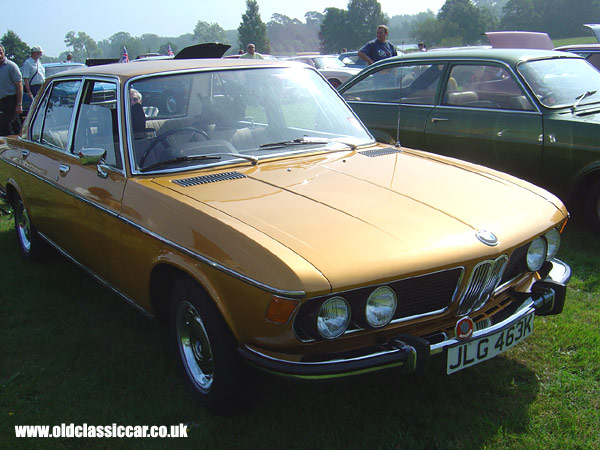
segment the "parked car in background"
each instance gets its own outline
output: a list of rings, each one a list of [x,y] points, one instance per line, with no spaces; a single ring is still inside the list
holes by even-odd
[[[357,51],[352,51],[350,52],[344,52],[339,55],[338,58],[345,66],[350,67],[362,69],[367,66],[367,62],[360,58]]]
[[[418,53],[387,59],[369,68],[340,88],[340,92],[378,140],[385,142],[395,142],[399,139],[402,145],[458,158],[502,170],[545,187],[569,203],[582,202],[593,225],[600,230],[600,73],[581,57],[566,52],[514,49],[486,49],[482,50],[458,50]]]
[[[580,44],[573,44],[561,46],[555,48],[550,36],[546,33],[540,32],[514,31],[503,31],[499,32],[489,32],[485,33],[494,48],[518,48],[541,49],[563,51],[574,53],[583,57],[591,63],[595,68],[600,69],[600,44],[596,43]],[[592,30],[600,43],[600,24],[587,24],[586,26]]]
[[[348,67],[334,55],[323,55],[311,53],[307,54],[300,54],[286,59],[290,60],[303,62],[314,67],[336,88],[340,85],[348,80],[355,75],[360,72],[360,69]]]
[[[21,135],[0,139],[0,196],[12,204],[17,238],[24,258],[39,259],[48,243],[139,310],[170,323],[172,341],[185,376],[202,405],[229,409],[250,390],[245,362],[268,371],[299,378],[328,378],[394,367],[406,373],[424,374],[433,355],[444,358],[448,375],[487,360],[516,345],[532,333],[535,316],[557,314],[562,310],[570,268],[556,257],[568,213],[558,197],[512,176],[467,163],[410,149],[378,144],[340,97],[313,67],[283,61],[169,60],[98,66],[53,76],[40,91]],[[184,93],[177,108],[146,117],[134,94],[168,89],[177,85]],[[65,97],[58,94],[75,88],[79,95]]]
[[[595,43],[574,45],[566,45],[555,48],[559,51],[568,51],[580,55],[590,62],[593,66],[600,70],[600,24],[585,24],[585,26],[591,29],[599,43]]]

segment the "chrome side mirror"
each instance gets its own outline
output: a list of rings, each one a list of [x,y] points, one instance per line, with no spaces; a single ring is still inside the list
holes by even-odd
[[[106,154],[106,150],[99,148],[82,148],[78,153],[78,155],[82,164],[85,165],[98,164],[104,158]]]

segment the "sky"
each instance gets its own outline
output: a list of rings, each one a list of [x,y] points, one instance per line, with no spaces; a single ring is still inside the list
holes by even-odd
[[[0,36],[10,29],[30,46],[40,45],[47,55],[58,57],[61,52],[67,51],[63,38],[70,31],[83,31],[97,41],[107,39],[116,32],[125,31],[136,37],[146,33],[169,37],[176,37],[186,33],[191,33],[199,20],[211,23],[217,23],[226,30],[237,29],[246,10],[246,0],[64,0],[0,0],[2,7],[2,19],[0,23]],[[258,0],[259,11],[263,22],[267,23],[274,12],[304,21],[304,14],[309,11],[323,12],[328,6],[346,10],[349,0]],[[446,0],[379,0],[383,12],[389,16],[418,13],[429,9],[436,14]]]

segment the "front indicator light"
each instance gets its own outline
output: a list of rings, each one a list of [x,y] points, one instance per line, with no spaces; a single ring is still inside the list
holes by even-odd
[[[290,317],[300,302],[297,300],[290,299],[274,296],[272,296],[271,300],[268,307],[266,314],[266,319],[272,322],[284,324],[287,323]]]
[[[530,244],[528,249],[526,258],[527,262],[527,266],[529,270],[534,272],[539,270],[542,266],[546,259],[547,251],[546,239],[539,237],[534,240]]]
[[[320,335],[326,339],[334,339],[342,335],[346,330],[349,323],[351,314],[350,307],[344,298],[337,296],[327,300],[322,304],[317,317],[317,329]]]
[[[381,286],[374,290],[367,299],[365,310],[366,321],[372,328],[379,328],[388,324],[392,319],[396,310],[397,304],[397,298],[395,292],[390,288],[386,286]]]

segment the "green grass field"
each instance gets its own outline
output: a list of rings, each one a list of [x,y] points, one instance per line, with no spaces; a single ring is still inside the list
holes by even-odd
[[[534,334],[524,343],[497,358],[451,376],[444,375],[445,361],[434,360],[431,373],[423,379],[405,378],[393,370],[325,382],[299,382],[260,374],[253,385],[254,401],[247,411],[230,417],[211,414],[195,404],[176,366],[176,357],[167,344],[167,329],[145,318],[59,255],[40,265],[22,260],[9,216],[1,216],[0,229],[0,449],[121,448],[282,449],[541,449],[600,449],[600,239],[572,221],[568,224],[559,256],[572,265],[573,272],[564,313],[558,317],[536,318]],[[188,439],[15,439],[14,425],[44,425],[71,424],[170,425],[183,422],[189,425]]]

